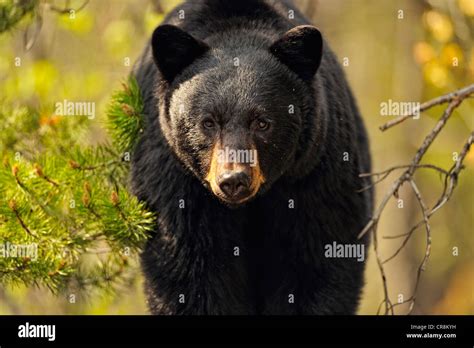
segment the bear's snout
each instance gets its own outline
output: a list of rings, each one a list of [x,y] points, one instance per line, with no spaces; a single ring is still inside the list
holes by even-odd
[[[208,173],[205,179],[214,195],[226,203],[235,206],[243,203],[249,200],[256,195],[260,187],[265,181],[264,177],[258,162],[256,150],[252,149],[240,149],[236,150],[226,146],[222,148],[219,143],[214,146],[211,156]]]
[[[220,189],[226,196],[230,200],[235,201],[239,201],[249,196],[250,194],[250,189],[251,179],[248,173],[246,173],[246,170],[240,170],[238,171],[227,171],[220,175],[217,179],[217,183]],[[247,170],[248,172],[251,170]]]

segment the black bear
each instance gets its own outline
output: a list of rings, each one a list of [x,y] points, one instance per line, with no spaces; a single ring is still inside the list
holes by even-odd
[[[157,214],[157,226],[142,252],[142,265],[150,312],[157,314],[355,314],[364,278],[364,256],[355,254],[355,250],[364,252],[368,239],[358,240],[357,236],[372,215],[372,192],[360,188],[370,184],[369,179],[359,179],[360,172],[370,172],[370,155],[364,126],[340,65],[321,35],[289,1],[251,0],[195,0],[186,2],[174,10],[156,30],[134,70],[144,101],[145,129],[134,151],[132,163],[132,185],[134,193]]]

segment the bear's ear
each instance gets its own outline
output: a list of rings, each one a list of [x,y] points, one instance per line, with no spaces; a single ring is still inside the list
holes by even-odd
[[[322,56],[323,42],[321,34],[317,28],[307,25],[300,25],[288,31],[270,47],[270,52],[297,74],[305,81],[311,81],[316,73],[321,61]]]
[[[196,59],[205,53],[210,48],[203,42],[195,39],[189,34],[177,27],[172,25],[163,25],[156,28],[152,35],[151,44],[153,56],[155,63],[165,79],[170,82],[185,68],[189,65]]]

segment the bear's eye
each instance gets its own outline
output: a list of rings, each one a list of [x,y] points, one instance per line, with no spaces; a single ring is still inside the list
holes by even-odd
[[[203,122],[203,124],[204,128],[211,129],[213,129],[215,126],[215,121],[209,118],[206,118]]]
[[[258,130],[263,131],[268,129],[270,124],[266,120],[260,119],[258,120],[257,121],[257,126]]]

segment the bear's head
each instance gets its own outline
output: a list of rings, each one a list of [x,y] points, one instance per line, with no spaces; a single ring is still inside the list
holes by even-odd
[[[305,129],[308,125],[308,115],[314,107],[314,95],[313,80],[321,61],[322,53],[322,38],[320,32],[313,26],[299,26],[274,39],[260,34],[218,34],[205,42],[172,25],[162,25],[154,31],[151,42],[153,59],[161,75],[158,92],[160,124],[166,139],[177,156],[188,169],[223,202],[235,207],[266,191],[276,180],[290,171],[298,159],[302,160],[302,145],[304,138],[313,137]]]

